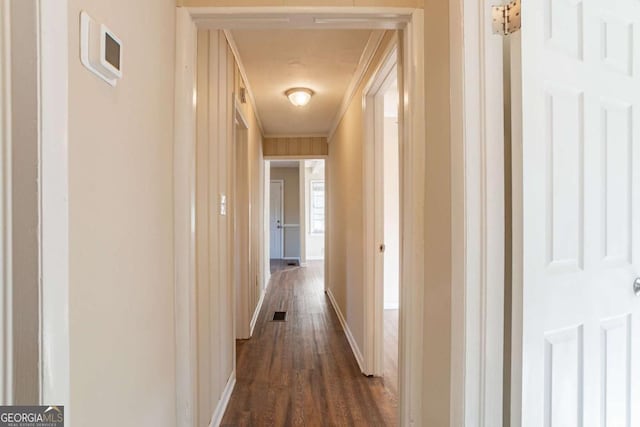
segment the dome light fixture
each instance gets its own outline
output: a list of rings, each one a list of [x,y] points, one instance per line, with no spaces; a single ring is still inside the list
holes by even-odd
[[[307,88],[298,87],[296,88],[292,88],[286,91],[285,94],[288,98],[291,103],[295,106],[301,107],[307,105],[311,98],[314,93],[311,89]]]

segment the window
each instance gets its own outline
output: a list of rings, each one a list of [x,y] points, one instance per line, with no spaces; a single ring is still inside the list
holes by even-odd
[[[311,188],[310,195],[310,234],[324,234],[325,228],[325,182],[321,180],[311,180],[310,183]]]

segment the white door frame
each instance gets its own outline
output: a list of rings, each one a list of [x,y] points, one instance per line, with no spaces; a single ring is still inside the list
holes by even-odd
[[[73,409],[69,406],[70,386],[69,309],[69,230],[68,103],[69,61],[68,30],[68,0],[60,0],[56,2],[37,1],[38,77],[38,116],[40,163],[39,167],[40,183],[40,288],[40,404],[64,405],[67,424],[71,425]],[[2,153],[0,157],[3,186],[0,191],[2,213],[0,217],[4,230],[10,229],[6,214],[10,212],[8,184],[10,145],[10,47],[8,2],[1,2],[0,7],[0,31],[2,43],[0,47],[0,133]],[[0,278],[3,284],[2,305],[4,316],[0,321],[3,333],[1,339],[1,350],[2,388],[0,397],[5,405],[12,402],[13,380],[11,376],[12,307],[10,294],[11,276],[6,267],[10,265],[10,236],[2,235],[0,254],[2,269]]]
[[[69,190],[68,103],[69,60],[68,31],[69,20],[68,13],[68,0],[52,2],[39,0],[38,4],[39,14],[39,48],[40,86],[39,91],[40,103],[40,175],[41,179],[40,198],[41,304],[41,336],[40,353],[41,363],[40,398],[41,404],[52,404],[65,405],[65,417],[67,425],[71,425],[73,410],[69,405],[70,387],[69,287]]]
[[[402,347],[399,356],[404,363],[400,371],[400,419],[402,425],[424,425],[423,419],[432,419],[435,414],[427,413],[437,402],[423,410],[425,400],[434,394],[433,385],[423,381],[423,368],[428,362],[432,369],[450,370],[448,405],[440,405],[436,419],[446,418],[451,426],[476,425],[500,425],[502,390],[502,271],[504,245],[498,237],[503,229],[504,214],[494,202],[501,197],[502,155],[502,108],[492,108],[498,98],[501,104],[502,64],[501,59],[502,39],[490,34],[490,4],[479,4],[473,0],[458,2],[426,2],[427,15],[423,9],[360,7],[340,8],[312,7],[265,7],[177,8],[177,25],[175,182],[176,259],[176,323],[179,426],[192,426],[196,378],[194,320],[194,259],[192,226],[195,128],[195,43],[197,27],[216,28],[308,28],[310,18],[320,13],[327,28],[371,28],[372,22],[383,28],[404,28],[400,45],[406,65],[401,72],[407,102],[404,106],[404,171],[401,180],[405,193],[403,221],[407,238],[402,244],[402,253],[406,254],[402,275],[405,285],[401,303],[406,310],[400,321]],[[442,352],[451,351],[445,361],[436,355],[431,342],[427,350],[423,345],[424,272],[425,246],[437,245],[427,232],[434,218],[425,217],[425,182],[432,172],[425,170],[425,107],[434,108],[447,109],[450,114],[450,187],[451,217],[451,301],[442,308],[452,323],[442,330],[451,331],[437,337]],[[433,54],[439,63],[448,62],[450,83],[446,95],[425,93],[425,54]],[[438,49],[425,43],[429,40],[441,40],[448,48]],[[448,141],[427,140],[427,144],[444,144]],[[438,32],[445,26],[446,33]]]
[[[282,189],[280,197],[281,211],[283,217],[281,225],[284,225],[284,179],[270,179],[270,183],[276,182],[280,184]],[[284,227],[281,227],[280,230],[281,241],[279,259],[284,259]],[[269,221],[269,227],[268,231],[270,234],[270,227],[271,225]]]
[[[505,224],[504,195],[504,160],[503,37],[492,34],[491,2],[464,1],[460,4],[452,4],[451,15],[452,29],[450,33],[451,59],[451,130],[452,238],[451,359],[452,363],[451,414],[451,425],[501,426],[503,419],[503,369]]]
[[[383,361],[384,349],[383,337],[384,331],[383,319],[384,281],[384,254],[379,250],[379,245],[384,243],[384,201],[382,196],[384,191],[383,161],[384,155],[384,94],[397,78],[398,70],[398,52],[397,41],[393,41],[388,47],[378,68],[373,74],[363,91],[364,123],[363,189],[364,211],[368,213],[364,218],[364,253],[363,262],[365,317],[364,367],[364,374],[382,376],[384,365]],[[402,134],[399,127],[399,137],[398,142],[399,158],[403,160],[402,145]],[[399,317],[403,309],[401,304]],[[402,220],[399,228],[402,230]],[[402,296],[402,285],[400,290]]]
[[[425,181],[418,142],[424,139],[424,109],[422,92],[424,88],[424,53],[421,48],[424,38],[423,17],[425,12],[421,9],[384,8],[290,8],[286,7],[246,8],[178,8],[177,15],[176,114],[176,161],[174,165],[176,200],[176,332],[179,349],[177,356],[177,374],[180,381],[177,398],[178,402],[179,426],[188,426],[192,419],[196,374],[192,359],[195,352],[195,340],[190,341],[195,323],[189,302],[194,300],[194,287],[191,270],[193,265],[192,238],[190,231],[193,204],[187,201],[193,190],[190,178],[193,173],[195,110],[193,99],[195,91],[195,34],[198,27],[216,29],[269,27],[316,28],[320,25],[326,28],[403,28],[403,48],[407,55],[407,66],[403,68],[409,96],[405,108],[407,115],[406,144],[418,149],[406,151],[410,160],[405,166],[404,184],[411,182],[411,191],[407,195],[422,194]],[[419,286],[408,286],[404,297],[415,303],[406,305],[406,320],[401,323],[401,330],[412,339],[406,351],[401,351],[400,356],[405,368],[400,375],[401,419],[407,426],[411,420],[419,425],[422,391],[421,376],[407,374],[421,371],[422,355],[419,299],[422,294]],[[402,247],[418,258],[424,253],[423,239],[418,225],[407,229],[408,238]],[[422,269],[409,262],[403,266],[403,277],[411,284],[423,283]],[[407,200],[411,218],[404,223],[410,225],[420,213],[421,204],[419,200]],[[322,15],[322,20],[314,20],[315,15]],[[282,19],[273,19],[284,14]]]

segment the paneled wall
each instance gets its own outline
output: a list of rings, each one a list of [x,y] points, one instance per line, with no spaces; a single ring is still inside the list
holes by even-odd
[[[320,156],[328,156],[328,151],[327,138],[323,137],[286,137],[284,138],[265,138],[263,145],[264,156],[289,156],[296,157],[305,156],[309,157]]]
[[[246,338],[249,334],[249,323],[261,296],[264,278],[264,246],[262,228],[263,196],[263,174],[262,137],[254,112],[249,104],[240,104],[239,108],[248,125],[247,129],[234,129],[235,108],[234,103],[235,94],[243,84],[232,53],[222,32],[202,30],[198,33],[196,190],[197,327],[198,365],[198,425],[208,425],[234,369],[235,345],[236,336]],[[225,215],[220,211],[221,196],[226,196],[227,208]],[[236,309],[236,335],[233,327],[234,305]],[[242,290],[234,300],[235,287]]]

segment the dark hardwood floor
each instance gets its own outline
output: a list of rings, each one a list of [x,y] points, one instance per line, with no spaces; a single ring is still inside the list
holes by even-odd
[[[367,378],[361,374],[338,319],[323,289],[323,264],[317,262],[305,267],[284,267],[273,274],[252,339],[237,342],[237,382],[222,422],[222,426],[397,426],[397,401],[395,393],[382,378]],[[271,321],[275,311],[287,311],[286,322]]]

